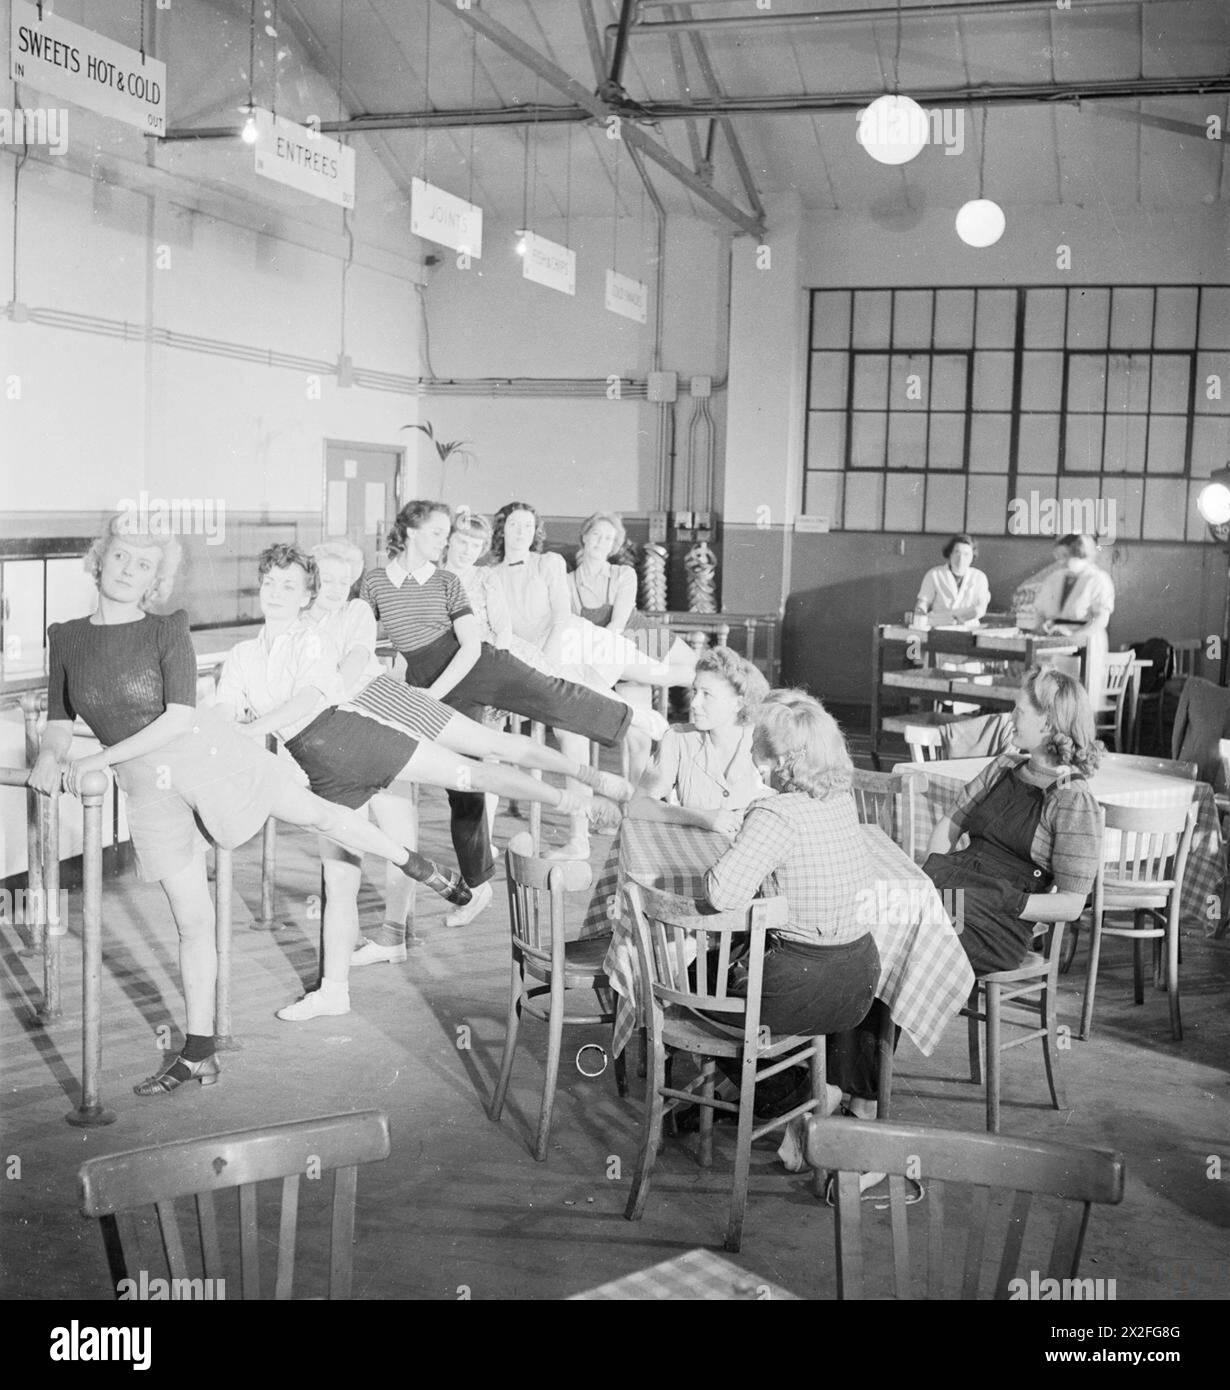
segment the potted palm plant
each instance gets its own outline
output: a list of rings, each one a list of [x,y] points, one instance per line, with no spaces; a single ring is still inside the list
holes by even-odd
[[[445,441],[436,437],[431,422],[404,425],[401,429],[415,429],[424,433],[434,446],[441,463],[441,480],[439,492],[442,497],[447,497],[447,471],[450,461],[455,459],[465,464],[475,461],[475,456],[468,446],[472,441],[463,440]]]

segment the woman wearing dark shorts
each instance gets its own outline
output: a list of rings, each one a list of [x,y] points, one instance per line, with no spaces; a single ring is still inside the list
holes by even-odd
[[[49,628],[48,721],[29,783],[44,792],[61,783],[77,795],[83,775],[112,767],[123,791],[139,877],[162,883],[179,933],[181,972],[187,1009],[187,1034],[182,1052],[133,1089],[144,1097],[169,1092],[190,1080],[212,1085],[221,1074],[214,1052],[214,1006],[217,965],[213,907],[207,883],[204,852],[209,843],[198,830],[198,820],[218,844],[231,849],[252,837],[271,816],[328,836],[355,852],[377,854],[457,902],[464,886],[354,813],[318,798],[300,784],[296,773],[209,708],[196,710],[196,659],[184,611],[163,617],[145,611],[145,605],[168,597],[181,552],[173,536],[138,531],[133,518],[120,514],[91,549],[86,561],[100,588],[96,615]],[[69,762],[75,717],[82,717],[103,745],[102,753]]]
[[[508,653],[485,644],[459,578],[438,566],[451,530],[451,515],[445,503],[413,500],[401,509],[386,543],[393,558],[387,568],[366,573],[359,594],[370,604],[390,640],[406,660],[406,683],[427,689],[427,693],[480,723],[486,705],[508,710],[547,725],[582,734],[610,748],[624,736],[633,714],[627,705],[572,683],[543,675]],[[475,892],[470,906],[446,919],[454,926],[468,922],[491,901],[491,850],[483,795],[470,792],[449,792],[452,839],[464,880]]]

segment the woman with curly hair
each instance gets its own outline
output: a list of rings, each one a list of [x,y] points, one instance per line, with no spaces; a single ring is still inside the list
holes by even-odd
[[[752,752],[754,718],[770,690],[764,675],[752,664],[725,646],[706,649],[698,658],[691,699],[690,724],[671,727],[663,737],[651,766],[645,771],[626,813],[628,817],[690,825],[735,837],[751,804],[773,793],[763,781]]]
[[[1093,886],[1101,851],[1098,804],[1086,780],[1098,766],[1103,750],[1096,738],[1091,704],[1085,690],[1074,677],[1036,665],[1026,672],[1013,712],[1014,741],[1020,752],[1000,755],[965,788],[955,808],[934,828],[924,869],[941,891],[960,890],[963,910],[962,944],[976,973],[1017,968],[1027,955],[1035,923],[1069,921],[1078,917]],[[970,846],[957,852],[951,846],[965,833]]]
[[[752,804],[732,845],[705,874],[706,899],[718,910],[735,910],[750,903],[771,874],[789,905],[789,921],[766,941],[760,1019],[773,1033],[815,1035],[855,1028],[870,1010],[881,967],[875,941],[863,922],[860,904],[866,891],[874,886],[874,874],[851,790],[852,765],[838,724],[818,701],[799,690],[773,690],[758,709],[753,744],[757,761],[769,765],[771,786],[780,794]]]
[[[163,617],[147,610],[169,596],[180,557],[180,543],[162,528],[142,530],[131,516],[120,513],[90,549],[85,564],[98,583],[99,603],[94,615],[49,627],[48,719],[29,784],[48,793],[58,784],[78,795],[84,774],[113,768],[126,798],[127,817],[140,878],[162,884],[178,931],[187,1024],[184,1048],[133,1090],[142,1097],[167,1093],[190,1081],[214,1085],[220,1074],[213,1041],[217,964],[214,911],[208,887],[204,853],[209,843],[198,830],[198,820],[217,844],[232,849],[252,837],[270,816],[324,835],[357,854],[378,854],[453,902],[469,900],[464,885],[351,810],[318,798],[299,782],[297,773],[210,708],[197,708],[197,663],[184,610]],[[74,719],[80,715],[103,746],[99,754],[70,761]],[[279,590],[270,601],[286,603]]]

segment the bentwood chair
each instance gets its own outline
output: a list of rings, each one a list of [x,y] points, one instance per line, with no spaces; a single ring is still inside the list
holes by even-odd
[[[1195,803],[1177,807],[1141,807],[1105,806],[1105,829],[1119,833],[1117,860],[1100,864],[1094,891],[1090,955],[1080,1031],[1082,1041],[1090,1036],[1103,935],[1126,937],[1133,941],[1134,1001],[1139,1005],[1144,1003],[1143,942],[1153,940],[1155,985],[1167,988],[1172,1036],[1177,1041],[1182,1039],[1179,986],[1179,924],[1183,882],[1197,815]],[[1109,915],[1131,914],[1132,926],[1107,926],[1104,920]]]
[[[386,1159],[391,1151],[387,1116],[379,1110],[367,1110],[163,1144],[86,1160],[79,1170],[83,1214],[100,1220],[113,1286],[120,1297],[120,1283],[159,1268],[155,1243],[163,1253],[170,1281],[181,1281],[179,1297],[225,1298],[237,1288],[244,1301],[263,1298],[259,1254],[271,1241],[258,1227],[258,1182],[282,1179],[273,1299],[289,1300],[293,1295],[301,1183],[307,1177],[307,1194],[325,1186],[312,1180],[334,1172],[329,1230],[329,1299],[349,1299],[352,1279],[357,1166]],[[192,1198],[188,1231],[193,1257],[188,1256],[175,1202]],[[137,1222],[137,1210],[153,1206],[159,1240]],[[217,1205],[237,1206],[237,1230],[220,1224]],[[238,1247],[239,1280],[228,1277]],[[237,1201],[231,1204],[226,1194],[237,1188]]]
[[[623,889],[635,930],[645,1008],[649,1059],[641,1142],[625,1217],[635,1221],[643,1216],[665,1116],[691,1103],[700,1109],[700,1166],[712,1164],[713,1121],[716,1110],[738,1113],[733,1188],[725,1242],[728,1252],[740,1250],[753,1141],[826,1104],[824,1036],[773,1035],[759,1023],[765,933],[786,923],[787,905],[784,897],[754,901],[747,910],[720,913],[706,910],[694,901],[632,883]],[[805,1060],[810,1064],[811,1096],[784,1114],[758,1126],[753,1120],[756,1084]],[[741,1061],[740,1102],[715,1098],[716,1058]],[[667,1051],[694,1054],[703,1062],[698,1077],[683,1089],[672,1086],[667,1068]],[[746,944],[746,996],[731,994],[727,976],[738,949]]]
[[[1124,1164],[1121,1154],[1036,1140],[944,1131],[929,1127],[854,1120],[835,1122],[813,1119],[807,1126],[806,1157],[813,1169],[834,1172],[837,1298],[847,1301],[865,1298],[865,1275],[876,1274],[887,1284],[888,1272],[865,1257],[859,1174],[874,1171],[888,1174],[889,1202],[875,1204],[875,1210],[888,1209],[894,1297],[898,1299],[999,1299],[1099,1297],[1098,1286],[1090,1279],[1073,1288],[1077,1275],[1092,1204],[1120,1204],[1124,1191]],[[925,1202],[907,1211],[906,1178],[925,1187]],[[1060,1210],[1055,1220],[1048,1199],[1056,1199]],[[984,1294],[988,1273],[994,1273],[994,1283]],[[910,1220],[917,1238],[911,1251]]]
[[[1098,766],[1103,771],[1123,770],[1136,771],[1193,780],[1197,779],[1197,764],[1191,761],[1130,754],[1106,753]]]
[[[1108,653],[1106,660],[1105,685],[1096,714],[1096,730],[1099,735],[1111,738],[1116,749],[1122,748],[1124,741],[1123,735],[1124,709],[1136,652],[1129,650]]]
[[[616,1015],[603,961],[611,941],[610,934],[566,941],[565,892],[583,890],[592,884],[592,871],[586,861],[547,862],[530,854],[529,836],[517,836],[505,851],[506,879],[509,901],[511,960],[510,992],[505,1042],[500,1072],[489,1113],[491,1120],[499,1122],[511,1077],[522,1013],[547,1023],[548,1045],[539,1122],[533,1152],[538,1161],[546,1160],[562,1044],[562,1032],[565,1025],[613,1025]],[[586,990],[598,996],[599,1012],[571,1013],[567,1007],[567,991]],[[620,1053],[613,1064],[619,1096],[627,1095],[625,1055]]]
[[[943,750],[942,734],[939,727],[928,724],[909,724],[903,728],[903,737],[910,751],[912,762],[923,763],[941,758]]]
[[[890,774],[854,768],[851,787],[860,823],[878,826],[914,860],[917,856],[923,821],[921,817],[922,801],[927,785],[927,775],[915,763],[899,764]]]

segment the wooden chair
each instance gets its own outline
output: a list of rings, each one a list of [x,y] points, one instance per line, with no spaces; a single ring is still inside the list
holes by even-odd
[[[908,724],[903,730],[903,736],[910,750],[912,762],[923,763],[941,758],[943,748],[941,730],[936,726],[921,724]]]
[[[1129,650],[1108,653],[1106,661],[1105,685],[1095,719],[1097,734],[1112,737],[1116,750],[1123,745],[1123,727],[1125,703],[1128,692],[1135,651]]]
[[[1103,756],[1100,767],[1106,770],[1133,770],[1195,780],[1198,772],[1196,763],[1190,761],[1119,753],[1108,753]]]
[[[837,1298],[863,1299],[865,1271],[859,1175],[864,1172],[888,1173],[894,1296],[900,1300],[1028,1296],[1032,1274],[1046,1270],[1045,1278],[1076,1280],[1092,1204],[1120,1204],[1124,1191],[1124,1164],[1121,1154],[1035,1140],[943,1131],[929,1127],[864,1121],[812,1119],[807,1125],[806,1156],[813,1169],[834,1171]],[[924,1183],[926,1196],[914,1220],[927,1223],[925,1260],[911,1260],[905,1178]],[[1013,1194],[1005,1224],[991,1206],[992,1193]],[[983,1295],[983,1265],[996,1259],[993,1291]],[[1050,1204],[1035,1199],[1051,1197],[1063,1203],[1052,1238]],[[1027,1228],[1031,1211],[1041,1214],[1026,1245]],[[959,1289],[952,1286],[959,1270]]]
[[[1090,956],[1079,1037],[1085,1041],[1091,1034],[1098,967],[1103,934],[1133,939],[1134,1003],[1144,1004],[1143,940],[1153,939],[1155,984],[1167,989],[1173,1039],[1182,1040],[1179,988],[1179,924],[1183,881],[1197,814],[1195,803],[1184,807],[1127,807],[1105,805],[1105,830],[1119,832],[1119,852],[1116,864],[1100,864],[1094,891]],[[1132,913],[1132,927],[1104,926],[1104,918],[1111,913]],[[1161,953],[1165,941],[1165,961]]]
[[[509,900],[511,963],[509,1006],[501,1069],[488,1116],[496,1123],[500,1119],[511,1077],[522,1012],[548,1023],[548,1047],[539,1122],[533,1152],[538,1161],[546,1160],[564,1027],[568,1025],[613,1025],[616,1016],[603,962],[611,940],[610,934],[570,941],[565,940],[565,892],[583,890],[592,884],[592,871],[585,861],[550,863],[531,856],[529,836],[517,836],[505,851],[506,880]],[[580,989],[595,992],[602,1006],[600,1012],[574,1013],[566,1010],[566,991]],[[627,1095],[625,1056],[615,1058],[614,1069],[619,1096]]]
[[[1020,967],[978,975],[966,1006],[961,1012],[968,1019],[968,1043],[971,1081],[980,1085],[985,1070],[987,1132],[999,1133],[1001,1092],[1000,1054],[1038,1038],[1042,1044],[1044,1065],[1053,1108],[1066,1109],[1066,1099],[1058,1066],[1059,1044],[1057,1018],[1058,981],[1066,923],[1034,923],[1034,938],[1044,937],[1042,952],[1029,952]],[[1005,1003],[1027,1012],[1025,1020],[1002,1015]],[[1002,1039],[1004,1026],[1024,1031],[1007,1042]],[[985,1067],[982,1029],[985,1023]]]
[[[788,1035],[773,1037],[759,1023],[765,932],[786,923],[786,899],[755,900],[746,911],[712,913],[691,900],[631,883],[624,890],[636,935],[650,1059],[640,1148],[625,1217],[635,1221],[643,1215],[665,1116],[688,1103],[700,1106],[700,1165],[711,1165],[714,1111],[738,1112],[733,1189],[725,1243],[727,1251],[739,1251],[745,1212],[752,1143],[766,1133],[785,1127],[791,1120],[825,1105],[825,1038]],[[781,1116],[760,1125],[754,1123],[755,1085],[805,1060],[810,1063],[812,1096]],[[683,1090],[672,1087],[667,1071],[667,1049],[693,1054],[703,1059],[700,1075]],[[740,1103],[715,1098],[715,1059],[741,1060]],[[727,980],[733,952],[746,941],[746,997],[731,995]],[[709,981],[711,949],[716,953],[716,979]],[[696,961],[695,984],[689,976],[689,963]]]
[[[243,1300],[262,1299],[259,1248],[270,1239],[258,1230],[258,1182],[282,1178],[274,1300],[292,1298],[301,1179],[334,1170],[330,1244],[329,1299],[349,1298],[352,1276],[357,1165],[386,1159],[391,1151],[387,1116],[379,1110],[366,1110],[152,1146],[87,1160],[79,1170],[84,1215],[100,1219],[113,1285],[148,1267],[147,1253],[141,1250],[133,1213],[140,1208],[154,1206],[169,1279],[193,1279],[199,1267],[211,1282],[227,1278],[214,1195],[238,1188],[239,1286]],[[194,1199],[193,1221],[199,1233],[200,1260],[187,1258],[175,1203],[186,1196]],[[227,1240],[228,1254],[233,1255],[234,1240]],[[127,1238],[121,1233],[121,1221],[129,1228]]]
[[[923,820],[921,815],[922,801],[927,785],[927,775],[914,763],[898,765],[890,774],[855,768],[852,774],[852,791],[860,823],[878,826],[896,842],[912,859],[916,859]]]
[[[1193,677],[1201,675],[1201,669],[1204,653],[1204,641],[1199,638],[1176,641],[1172,644],[1175,658],[1174,675],[1180,677]]]

